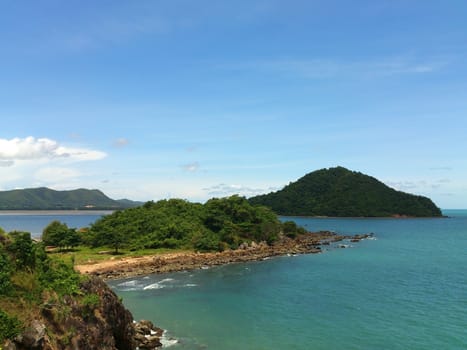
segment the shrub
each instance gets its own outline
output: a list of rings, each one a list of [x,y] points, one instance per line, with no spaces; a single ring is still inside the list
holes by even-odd
[[[7,295],[11,290],[11,284],[10,279],[12,267],[8,258],[6,254],[1,250],[2,248],[0,247],[0,295]]]
[[[49,263],[41,273],[39,278],[44,289],[48,289],[53,290],[60,295],[70,295],[77,294],[79,290],[80,276],[71,266],[62,261],[54,260]]]
[[[15,317],[11,317],[6,313],[0,309],[0,344],[4,342],[7,339],[12,339],[18,335],[21,331],[21,322]]]

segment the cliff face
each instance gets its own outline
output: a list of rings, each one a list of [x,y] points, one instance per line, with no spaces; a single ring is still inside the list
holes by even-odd
[[[81,289],[83,295],[82,299],[67,297],[59,303],[49,302],[42,306],[40,316],[34,318],[30,324],[18,337],[4,345],[4,349],[12,350],[41,349],[47,350],[70,349],[84,350],[89,349],[116,350],[130,350],[136,348],[135,337],[135,330],[131,313],[127,310],[112,290],[101,280],[97,278],[93,278],[82,284]]]

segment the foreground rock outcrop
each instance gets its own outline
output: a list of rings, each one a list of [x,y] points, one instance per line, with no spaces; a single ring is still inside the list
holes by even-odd
[[[33,319],[23,332],[14,339],[7,341],[3,346],[3,350],[33,350],[37,349],[50,350],[85,350],[89,349],[110,350],[133,350],[137,348],[144,349],[155,349],[161,347],[162,330],[147,322],[134,323],[132,314],[126,309],[113,291],[100,278],[92,277],[81,285],[82,296],[72,297],[66,297],[60,301],[54,301],[50,295],[50,301],[43,305],[39,316]],[[148,332],[150,336],[145,338],[142,332]]]

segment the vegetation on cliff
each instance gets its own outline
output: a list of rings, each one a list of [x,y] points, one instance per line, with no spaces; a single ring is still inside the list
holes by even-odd
[[[89,231],[83,235],[83,243],[94,247],[103,246],[111,246],[117,250],[123,246],[133,249],[158,248],[183,248],[204,251],[223,250],[229,248],[237,248],[242,242],[263,241],[271,243],[277,239],[283,227],[276,214],[266,207],[250,205],[245,198],[237,196],[226,198],[215,198],[208,201],[204,204],[194,203],[179,199],[163,200],[156,202],[148,202],[140,207],[123,210],[103,217],[92,225]],[[289,223],[286,231],[291,235],[303,230]]]
[[[81,189],[66,191],[58,191],[42,187],[43,188],[22,189],[6,191],[0,191],[0,210],[54,210],[95,209],[109,209],[111,210],[132,207],[142,204],[142,203],[130,201],[125,199],[119,200],[113,200],[100,191],[96,190]]]
[[[440,209],[428,198],[397,191],[391,188],[374,178],[342,167],[323,169],[315,171],[286,186],[281,190],[271,193],[250,198],[249,202],[254,205],[263,205],[270,208],[280,215],[356,217],[379,217],[400,216],[423,217],[438,217],[442,215]]]
[[[133,349],[133,341],[132,316],[103,282],[84,277],[75,272],[72,266],[60,260],[49,257],[46,253],[42,243],[35,243],[28,232],[11,232],[7,234],[0,229],[0,348],[6,341],[13,342],[16,349],[56,349],[87,348],[116,349]]]

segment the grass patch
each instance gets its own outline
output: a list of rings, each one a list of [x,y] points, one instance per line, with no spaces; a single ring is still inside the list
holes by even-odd
[[[119,254],[115,254],[114,248],[106,247],[91,248],[84,246],[80,246],[75,248],[73,252],[59,251],[49,251],[49,256],[60,259],[63,261],[76,265],[92,264],[109,260],[117,260],[129,257],[138,257],[170,253],[186,252],[191,251],[186,249],[170,249],[166,248],[150,249],[141,249],[132,251],[123,249],[119,250]]]

